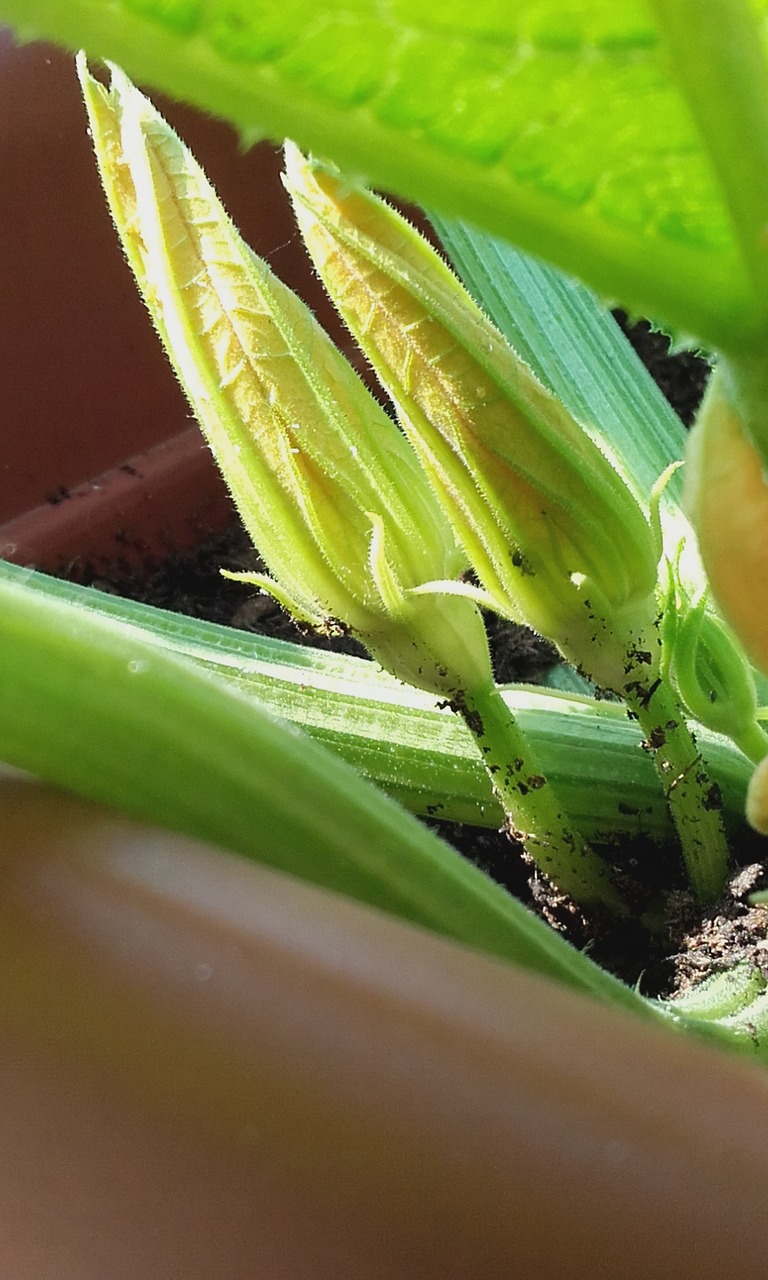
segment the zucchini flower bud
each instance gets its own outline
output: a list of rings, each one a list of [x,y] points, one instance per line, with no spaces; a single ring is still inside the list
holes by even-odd
[[[289,143],[286,149],[286,182],[305,241],[330,295],[394,401],[401,422],[480,581],[483,602],[513,620],[524,621],[556,642],[563,653],[599,682],[619,692],[653,683],[661,648],[655,633],[657,568],[661,542],[604,444],[572,417],[540,383],[473,302],[447,266],[412,226],[382,200],[344,181],[332,171],[306,159]]]
[[[721,373],[714,372],[695,425],[689,436],[685,480],[685,505],[697,535],[700,552],[714,596],[723,615],[741,641],[748,656],[760,670],[768,674],[768,485],[759,453],[746,434],[737,408],[728,394]]]
[[[715,371],[688,441],[685,494],[686,507],[697,536],[700,552],[713,593],[723,614],[757,668],[768,674],[768,487],[760,454],[746,434],[741,413],[721,371]],[[756,721],[747,741],[735,738],[746,754],[759,763],[749,783],[745,815],[752,826],[763,834],[768,834],[768,737]]]
[[[242,241],[196,161],[164,120],[115,67],[109,92],[91,76],[81,57],[79,69],[101,172],[114,219],[151,315],[246,526],[271,575],[240,575],[275,596],[293,616],[316,627],[349,629],[395,676],[451,700],[492,683],[485,630],[476,604],[430,588],[430,583],[451,581],[466,565],[410,446],[303,304]]]

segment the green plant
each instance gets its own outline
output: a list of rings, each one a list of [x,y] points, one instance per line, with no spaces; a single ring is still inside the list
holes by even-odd
[[[758,201],[766,85],[750,9],[737,3],[659,5],[655,24],[639,4],[614,12],[596,1],[577,11],[501,6],[458,27],[424,0],[423,20],[439,28],[444,56],[424,85],[426,42],[403,44],[395,93],[379,90],[387,42],[378,50],[369,17],[328,9],[309,22],[303,5],[257,11],[192,4],[24,5],[24,21],[63,41],[73,41],[226,114],[247,133],[262,123],[402,191],[484,222],[725,354],[702,418],[693,505],[709,534],[712,455],[728,440],[719,424],[724,414],[750,459],[761,441],[764,246]],[[8,569],[3,569],[3,756],[71,787],[282,866],[542,972],[752,1051],[763,1048],[764,983],[750,972],[713,983],[689,1011],[645,1001],[598,969],[320,750],[310,750],[257,705],[264,696],[344,751],[360,733],[382,745],[396,743],[394,790],[422,810],[439,803],[457,809],[479,777],[448,717],[383,677],[268,645],[259,659],[233,657],[239,642]],[[472,476],[491,514],[468,501],[453,532],[482,581],[484,595],[456,587],[456,547],[427,491],[411,528],[435,527],[435,555],[397,560],[375,503],[389,504],[379,482],[358,505],[358,533],[380,602],[372,616],[370,583],[330,596],[320,591],[328,547],[300,584],[289,581],[278,543],[292,513],[284,505],[267,554],[280,596],[312,618],[339,613],[389,669],[453,703],[501,767],[498,736],[510,731],[510,705],[524,732],[599,738],[608,726],[626,745],[619,785],[640,796],[638,738],[609,705],[511,691],[502,699],[487,683],[472,596],[540,625],[588,672],[596,634],[609,637],[590,673],[628,699],[659,762],[694,887],[702,898],[715,898],[725,872],[717,786],[733,814],[750,769],[744,752],[716,740],[710,756],[716,787],[705,778],[674,698],[757,760],[766,750],[759,709],[764,685],[706,599],[706,582],[677,506],[678,476],[652,490],[681,450],[679,435],[649,391],[600,403],[598,367],[615,341],[589,296],[573,293],[578,340],[588,352],[587,380],[564,378],[535,351],[545,325],[530,316],[531,283],[551,299],[567,285],[479,234],[436,218],[443,242],[481,301],[508,334],[544,384],[553,386],[566,408],[531,380],[514,408],[529,427],[534,400],[547,449],[536,480],[549,482],[569,450],[558,530],[585,561],[567,565],[568,590],[520,592],[523,578],[546,576],[534,529],[504,524],[506,508],[486,470]],[[437,389],[462,407],[460,378],[486,376],[509,392],[523,367],[502,350],[480,354],[496,338],[387,212],[379,239],[366,234],[382,207],[294,157],[291,180],[308,236],[326,234],[325,259],[344,265],[332,287],[345,310],[345,282],[378,269],[383,312],[431,325],[438,345],[426,349],[422,376],[442,353],[440,324],[454,343],[473,327],[456,380]],[[192,283],[162,273],[172,254],[147,242],[135,209],[153,198],[151,147],[143,154],[143,189],[121,159],[126,144],[107,119],[100,139],[118,222],[161,334],[177,318],[168,290]],[[347,316],[382,373],[439,495],[465,493],[433,428],[439,398],[387,357],[387,332],[353,305]],[[218,452],[237,451],[236,419],[217,435],[205,418],[221,387],[195,381],[205,364],[206,319],[168,338],[181,377]],[[427,660],[449,677],[417,679],[402,666],[403,638],[425,637],[438,606],[446,620],[463,611],[467,626],[457,628],[458,678],[442,655]],[[643,94],[642,124],[620,146],[633,160],[623,183],[612,171],[599,96]],[[572,522],[571,494],[592,471],[580,510],[633,537],[616,556]],[[569,825],[553,839],[551,818],[525,809],[529,848],[575,848]],[[529,39],[528,58],[505,80],[504,41],[492,48],[490,34]],[[525,775],[568,779],[564,753],[552,744]],[[589,870],[581,887],[568,881],[567,855],[553,872],[570,889],[617,904]],[[255,841],[249,818],[254,803],[270,807],[273,843]],[[715,586],[738,575],[701,537]],[[613,470],[574,418],[599,427],[618,463]],[[520,559],[511,578],[500,571],[499,526]],[[503,257],[511,271],[500,300],[487,273]],[[725,108],[722,92],[735,65],[750,68]],[[587,595],[599,605],[586,632],[573,622]],[[123,92],[140,154],[141,112],[125,86]],[[446,762],[459,762],[467,783],[435,782]],[[420,782],[414,732],[436,779]],[[313,667],[310,691],[298,697],[295,668]],[[265,758],[280,766],[280,787],[260,778]],[[491,706],[508,723],[484,743]],[[503,431],[478,443],[504,460]],[[602,816],[587,802],[581,826],[600,829]],[[519,830],[512,798],[499,785],[496,795]],[[362,200],[364,224],[337,211]],[[498,820],[487,784],[476,804]],[[542,86],[553,88],[548,112],[538,119]],[[749,641],[750,623],[729,607],[729,615]],[[660,589],[654,579],[662,544],[666,555]],[[92,112],[109,101],[91,84]],[[293,504],[309,501],[299,476]],[[616,812],[604,815],[608,831],[620,830]],[[666,47],[676,70],[665,72],[660,51]],[[459,457],[470,472],[477,444]],[[612,595],[626,560],[627,587]],[[245,516],[248,492],[234,483]],[[76,724],[63,715],[78,700]]]

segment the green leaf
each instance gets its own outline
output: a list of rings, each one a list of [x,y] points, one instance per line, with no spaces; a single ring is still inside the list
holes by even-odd
[[[43,577],[0,563],[0,759],[89,798],[108,803],[130,814],[214,843],[602,997],[642,1011],[649,1007],[635,994],[567,944],[492,881],[321,746],[258,706],[253,698],[162,647],[135,626],[71,602]]]
[[[470,737],[455,715],[435,709],[435,699],[388,676],[375,663],[209,623],[2,564],[0,582],[23,582],[28,590],[77,608],[84,619],[90,614],[122,624],[156,648],[189,660],[266,711],[291,723],[327,747],[416,814],[497,829],[504,817]],[[508,686],[502,691],[580,830],[589,839],[610,840],[620,833],[670,840],[673,829],[649,755],[640,749],[640,733],[619,703],[525,686]],[[728,741],[703,731],[700,743],[722,792],[725,816],[735,828],[742,822],[750,764]]]
[[[561,938],[484,875],[324,749],[188,661],[166,652],[139,628],[66,599],[67,585],[0,563],[0,757],[89,798],[113,804],[131,814],[207,840],[373,906],[643,1016],[691,1030],[736,1050],[757,1051],[748,1027],[721,1028],[716,1020],[692,1018],[629,989]]]
[[[277,139],[287,136],[386,188],[484,226],[586,279],[598,290],[724,348],[759,344],[766,310],[755,302],[739,229],[735,231],[718,158],[711,164],[687,101],[678,87],[651,11],[641,0],[517,0],[494,0],[470,7],[455,0],[354,0],[285,0],[280,4],[231,0],[0,0],[0,16],[25,37],[46,37],[120,63],[129,74],[229,119],[251,140],[261,132]],[[697,51],[697,23],[687,33],[691,66]],[[764,16],[768,0],[753,6]]]

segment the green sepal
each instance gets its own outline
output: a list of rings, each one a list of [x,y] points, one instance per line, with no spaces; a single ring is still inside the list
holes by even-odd
[[[231,571],[223,568],[218,571],[225,579],[253,586],[270,596],[297,621],[306,623],[316,628],[321,627],[324,621],[322,616],[312,612],[301,602],[282,588],[280,584],[268,575],[247,571]]]
[[[680,695],[691,716],[712,730],[730,737],[737,742],[752,730],[756,722],[757,704],[755,685],[746,657],[732,633],[713,612],[706,595],[704,594],[686,610],[678,623],[673,655],[673,675]]]

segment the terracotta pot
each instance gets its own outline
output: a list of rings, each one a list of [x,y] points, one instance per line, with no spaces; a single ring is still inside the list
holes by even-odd
[[[0,471],[0,556],[54,571],[66,564],[68,571],[161,558],[171,548],[190,544],[221,527],[233,515],[229,499],[162,352],[123,258],[100,188],[72,58],[42,43],[16,47],[9,33],[0,31],[0,280],[0,384],[3,388],[3,453]],[[358,359],[310,269],[281,186],[279,152],[268,144],[243,155],[234,132],[223,124],[155,96],[159,106],[196,152],[246,238],[314,308],[350,357]]]
[[[4,835],[0,866],[0,1082],[0,1272],[16,1280],[134,1280],[340,1280],[507,1280],[512,1276],[612,1278],[766,1276],[768,1241],[756,1227],[768,1194],[768,1091],[762,1071],[349,902],[186,840],[148,830],[27,781],[0,782]]]

